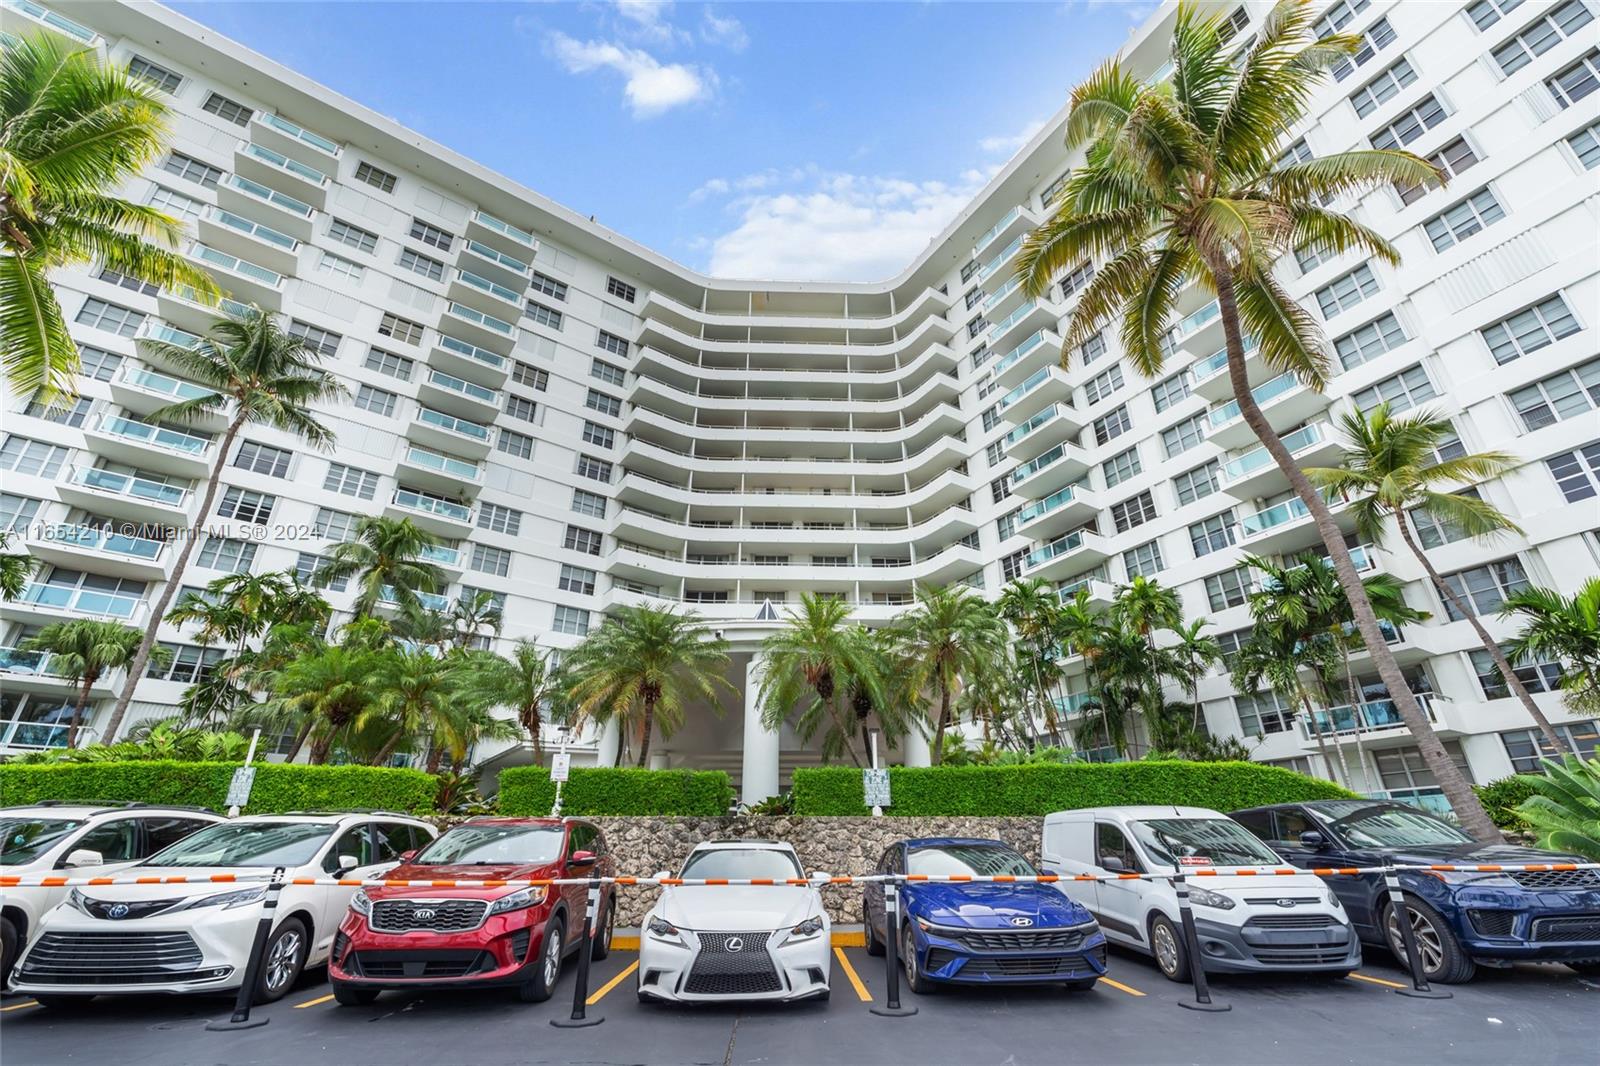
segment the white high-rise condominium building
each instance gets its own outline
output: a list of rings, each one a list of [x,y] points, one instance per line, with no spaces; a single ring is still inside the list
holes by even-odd
[[[26,594],[0,607],[0,753],[60,742],[67,685],[15,646],[52,619],[107,616],[141,624],[177,553],[160,527],[204,529],[183,587],[236,571],[307,570],[363,514],[407,516],[442,537],[449,598],[480,588],[504,600],[504,639],[571,647],[614,605],[666,601],[697,609],[733,643],[735,695],[651,750],[659,765],[728,767],[751,800],[775,792],[792,767],[819,758],[788,732],[766,732],[753,708],[759,644],[804,591],[846,598],[868,624],[892,618],[921,584],[968,583],[991,597],[1016,576],[1041,577],[1102,602],[1133,574],[1159,577],[1232,648],[1247,630],[1245,552],[1286,557],[1320,543],[1285,482],[1230,405],[1215,308],[1200,291],[1185,293],[1163,378],[1146,381],[1123,360],[1112,328],[1059,362],[1062,327],[1095,262],[1068,271],[1043,299],[1026,300],[1011,275],[1017,250],[1069,170],[1060,113],[899,276],[879,284],[740,282],[700,276],[167,10],[93,2],[54,12],[26,0],[0,0],[0,28],[74,38],[162,88],[176,113],[173,149],[125,193],[187,220],[194,236],[187,252],[239,300],[278,313],[323,352],[354,398],[323,413],[338,449],[323,455],[269,429],[250,429],[228,454],[216,514],[196,515],[197,488],[217,457],[216,426],[164,427],[144,417],[192,387],[141,359],[141,338],[185,339],[206,329],[212,314],[189,300],[103,272],[60,272],[57,293],[83,353],[82,398],[65,411],[4,399],[2,520],[42,564]],[[1600,182],[1600,67],[1595,0],[1333,1],[1323,25],[1364,36],[1367,46],[1329,80],[1286,151],[1299,157],[1370,145],[1409,147],[1452,175],[1446,189],[1382,190],[1346,207],[1401,248],[1403,266],[1302,254],[1282,264],[1283,283],[1322,320],[1338,372],[1322,395],[1252,363],[1257,399],[1306,465],[1337,460],[1331,420],[1352,407],[1432,408],[1451,417],[1461,449],[1512,451],[1522,465],[1480,490],[1527,531],[1484,544],[1422,520],[1415,533],[1497,636],[1510,632],[1495,610],[1505,592],[1533,583],[1570,591],[1600,568],[1600,295],[1596,274]],[[1455,619],[1397,540],[1357,557],[1404,580],[1408,602],[1434,616],[1395,634],[1394,649],[1450,750],[1480,782],[1534,765],[1535,734],[1464,621]],[[1371,701],[1329,720],[1357,788],[1413,799],[1437,791],[1375,677],[1362,677]],[[1303,718],[1272,694],[1238,694],[1221,671],[1200,686],[1209,732],[1253,738],[1255,758],[1328,775]],[[140,682],[133,719],[167,713],[218,652],[169,626],[172,662]],[[1557,728],[1592,750],[1596,727],[1563,708],[1546,662],[1521,671]],[[1123,53],[1136,70],[1162,78],[1171,4],[1132,36]],[[1241,49],[1269,5],[1227,4]],[[100,726],[122,677],[107,677],[93,692]],[[616,736],[581,736],[582,748],[609,762]],[[908,744],[896,758],[924,761],[926,745]],[[62,525],[120,529],[62,537]]]

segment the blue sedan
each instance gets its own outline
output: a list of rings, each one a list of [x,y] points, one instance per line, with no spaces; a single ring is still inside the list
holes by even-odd
[[[881,884],[867,884],[864,893],[864,923],[869,954],[883,955],[887,936],[898,935],[897,948],[911,990],[923,994],[939,983],[987,984],[1057,982],[1073,990],[1088,990],[1106,972],[1106,940],[1090,912],[1048,883],[915,882],[902,885],[900,927],[896,932],[886,929],[885,890]],[[999,840],[963,838],[927,838],[902,841],[889,847],[880,859],[876,872],[942,875],[1033,875],[1038,872],[1025,857]]]

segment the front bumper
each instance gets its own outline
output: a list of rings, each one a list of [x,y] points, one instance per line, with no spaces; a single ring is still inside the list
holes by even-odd
[[[225,910],[207,909],[118,922],[93,918],[69,907],[57,907],[42,920],[38,934],[19,957],[12,981],[13,991],[34,994],[202,994],[236,990],[241,984],[261,914],[260,904]]]
[[[788,931],[708,931],[680,930],[678,939],[663,939],[645,930],[641,936],[637,989],[641,997],[673,1002],[794,1001],[827,994],[831,969],[831,930],[825,926],[820,933],[800,940],[788,940]],[[734,937],[741,941],[738,950],[728,950]]]
[[[1060,931],[1034,930],[1027,935],[988,930],[962,930],[917,924],[916,942],[922,974],[938,982],[978,984],[1000,984],[1095,980],[1104,975],[1107,967],[1107,942],[1097,923]],[[1016,946],[999,946],[1006,941],[1015,941]]]
[[[345,986],[366,989],[516,985],[525,982],[528,964],[539,959],[549,914],[548,905],[487,917],[477,929],[459,933],[440,933],[418,930],[401,933],[386,933],[373,930],[365,916],[348,911],[335,939],[329,965],[329,981]]]
[[[1361,962],[1360,943],[1352,928],[1343,921],[1307,928],[1273,928],[1247,923],[1241,926],[1216,921],[1196,915],[1196,935],[1205,970],[1209,972],[1232,973],[1346,971],[1357,968]]]
[[[1468,954],[1479,960],[1574,962],[1600,960],[1600,891],[1531,890],[1522,888],[1468,885],[1457,887],[1453,897],[1456,914],[1455,928]]]

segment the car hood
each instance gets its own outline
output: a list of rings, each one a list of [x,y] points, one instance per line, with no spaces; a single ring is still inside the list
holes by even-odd
[[[955,883],[927,882],[907,884],[903,889],[909,913],[938,925],[979,929],[1017,928],[1019,924],[1012,919],[1025,919],[1034,928],[1045,928],[1080,925],[1092,920],[1088,911],[1052,885],[1033,883]]]
[[[1484,845],[1473,842],[1458,845],[1423,847],[1395,847],[1381,848],[1363,847],[1356,850],[1389,858],[1399,864],[1517,865],[1527,864],[1578,863],[1588,861],[1581,857],[1565,853],[1558,853],[1512,844],[1496,844]]]
[[[561,876],[560,863],[483,865],[471,864],[443,864],[437,865],[405,863],[383,876],[394,880],[449,881],[510,880],[555,878]],[[493,899],[521,890],[527,885],[509,885],[490,887],[370,886],[364,890],[371,899],[415,897],[422,893],[432,897],[486,898]]]
[[[763,931],[789,927],[824,913],[820,895],[814,888],[802,886],[681,886],[664,888],[654,912],[672,925],[692,930],[723,931]]]

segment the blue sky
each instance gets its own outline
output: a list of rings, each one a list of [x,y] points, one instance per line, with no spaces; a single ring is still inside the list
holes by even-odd
[[[582,3],[174,3],[181,12],[673,258],[724,277],[878,280],[900,270],[1065,99],[1072,85],[1118,47],[1155,6],[1144,1],[1070,0],[1064,3],[650,3],[633,0],[588,0]]]

